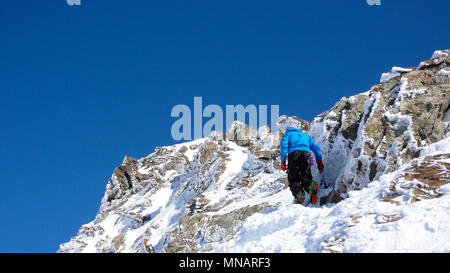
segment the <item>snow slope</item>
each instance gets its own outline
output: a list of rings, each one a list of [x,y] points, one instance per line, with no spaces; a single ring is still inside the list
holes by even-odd
[[[445,184],[439,190],[443,197],[411,203],[411,194],[407,192],[396,198],[396,203],[386,202],[382,200],[393,181],[400,178],[407,169],[411,168],[411,164],[407,164],[397,171],[384,175],[361,190],[349,192],[350,197],[337,204],[330,204],[319,208],[312,206],[306,207],[290,204],[290,193],[286,190],[274,196],[282,205],[275,209],[269,209],[256,213],[247,219],[239,233],[232,240],[215,246],[214,251],[221,252],[450,252],[450,184]],[[426,156],[440,154],[450,154],[450,138],[448,137],[432,146],[417,159],[422,161]]]

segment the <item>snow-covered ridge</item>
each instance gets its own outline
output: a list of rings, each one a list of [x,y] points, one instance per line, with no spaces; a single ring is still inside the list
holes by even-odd
[[[331,109],[317,116],[312,123],[293,117],[281,116],[278,124],[281,129],[294,126],[310,133],[321,147],[324,157],[326,179],[332,186],[326,189],[322,185],[320,195],[328,204],[307,206],[293,205],[285,173],[280,170],[279,132],[271,132],[268,127],[252,128],[236,121],[227,133],[213,132],[209,137],[171,146],[157,147],[153,153],[140,159],[125,157],[123,162],[114,172],[109,181],[96,218],[91,222],[81,227],[77,235],[60,247],[58,252],[338,252],[450,252],[450,203],[449,172],[450,164],[449,103],[450,80],[447,71],[449,50],[434,53],[431,61],[425,61],[417,68],[406,69],[394,67],[391,72],[400,74],[393,77],[385,77],[383,81],[366,92],[342,99]],[[313,165],[313,176],[318,179],[317,168]]]

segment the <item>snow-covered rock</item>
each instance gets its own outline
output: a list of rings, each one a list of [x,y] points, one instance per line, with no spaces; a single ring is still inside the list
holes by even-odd
[[[450,53],[449,54],[449,50],[438,50],[434,52],[431,58],[432,60],[437,59],[443,57],[448,57]]]
[[[438,50],[436,51],[435,51],[430,60],[426,60],[421,62],[418,68],[419,69],[433,68],[436,67],[443,68],[447,66],[449,62],[448,61],[450,54],[450,50]]]
[[[437,75],[440,76],[446,77],[450,77],[450,67],[446,67],[438,71]]]
[[[394,66],[389,73],[382,73],[382,75],[380,81],[381,83],[385,83],[387,82],[391,79],[399,76],[403,73],[405,73],[413,71],[413,69],[412,68],[408,68],[396,67]]]
[[[226,139],[233,141],[235,141],[238,145],[243,146],[249,146],[255,142],[257,140],[258,136],[258,130],[244,123],[239,121],[234,121],[236,122],[233,122],[230,128],[226,134]]]
[[[235,122],[227,133],[214,132],[208,137],[171,146],[157,147],[153,153],[141,159],[126,157],[110,178],[96,218],[81,227],[76,236],[60,246],[59,252],[450,252],[450,131],[449,124],[450,82],[446,67],[449,62],[448,50],[435,52],[431,61],[414,69],[394,67],[391,72],[399,75],[384,80],[366,92],[343,98],[331,109],[319,115],[310,123],[297,117],[281,116],[277,124],[281,131],[293,125],[312,135],[321,148],[324,159],[326,180],[332,187],[326,188],[322,185],[319,193],[321,200],[329,203],[305,206],[293,205],[286,175],[280,168],[279,140],[282,134],[267,127],[253,128],[241,122]],[[321,181],[315,165],[312,173],[316,181]]]
[[[331,109],[315,118],[311,126],[310,132],[323,151],[326,177],[335,183],[332,199],[336,201],[347,197],[347,192],[365,187],[370,182],[384,174],[397,169],[417,157],[423,147],[441,140],[449,131],[444,117],[450,103],[450,79],[440,76],[439,69],[430,66],[426,69],[414,69],[384,83],[372,87],[369,91],[350,97],[343,98]],[[450,58],[446,59],[440,56],[442,64],[450,62]]]

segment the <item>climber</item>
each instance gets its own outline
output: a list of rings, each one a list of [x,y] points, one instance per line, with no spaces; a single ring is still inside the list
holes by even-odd
[[[305,200],[306,192],[308,193],[310,202],[315,203],[317,202],[317,193],[319,185],[313,181],[310,161],[311,151],[314,153],[318,169],[322,173],[324,169],[320,147],[315,142],[313,138],[299,129],[294,127],[289,127],[285,132],[280,142],[281,162],[281,169],[284,171],[288,170],[288,178],[290,190],[294,196],[296,203],[302,204]],[[286,157],[288,157],[288,167],[286,167]]]

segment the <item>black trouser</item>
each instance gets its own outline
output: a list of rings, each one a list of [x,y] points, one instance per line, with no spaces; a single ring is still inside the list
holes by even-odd
[[[288,176],[289,186],[291,191],[295,198],[296,198],[301,189],[307,192],[311,183],[313,178],[312,179],[311,167],[309,164],[309,160],[310,154],[306,152],[302,151],[295,151],[288,155]]]

